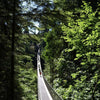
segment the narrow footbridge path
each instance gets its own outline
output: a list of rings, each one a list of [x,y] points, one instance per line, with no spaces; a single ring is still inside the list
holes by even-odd
[[[40,50],[39,48],[37,55],[37,68],[38,82],[38,100],[62,100],[61,97],[58,96],[58,95],[52,88],[48,83],[44,77],[43,74],[41,66],[40,55]]]

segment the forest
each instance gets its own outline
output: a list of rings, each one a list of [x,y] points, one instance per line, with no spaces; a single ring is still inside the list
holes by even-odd
[[[41,60],[43,72],[45,77],[49,83],[57,93],[61,96],[63,100],[100,100],[100,0],[42,0],[0,0],[0,100],[37,100],[38,96],[37,81],[37,55],[38,45],[40,45],[41,53]]]

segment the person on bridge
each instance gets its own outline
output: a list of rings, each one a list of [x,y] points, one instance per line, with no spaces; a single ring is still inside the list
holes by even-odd
[[[40,68],[39,69],[40,77],[42,74]]]

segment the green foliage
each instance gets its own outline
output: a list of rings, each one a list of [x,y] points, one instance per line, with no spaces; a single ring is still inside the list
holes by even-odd
[[[100,67],[99,69],[100,63],[100,2],[97,0],[95,2],[92,0],[85,1],[79,0],[54,0],[54,3],[44,2],[40,4],[35,0],[33,0],[36,4],[39,4],[37,8],[31,8],[24,12],[22,10],[22,4],[23,0],[16,0],[16,7],[15,11],[16,16],[15,25],[16,26],[15,33],[15,62],[15,100],[37,100],[36,72],[35,67],[36,69],[36,53],[37,51],[36,44],[40,42],[42,54],[42,57],[45,61],[45,70],[44,70],[46,78],[52,83],[55,90],[61,95],[64,100],[99,100],[100,96]],[[0,84],[1,88],[0,93],[0,100],[5,100],[10,98],[10,80],[11,52],[12,36],[11,31],[13,19],[13,2],[9,0],[5,2],[5,0],[1,0],[0,3],[0,24],[0,63],[0,75],[3,77],[0,77]],[[31,34],[32,35],[28,34],[30,28],[36,28],[40,30],[39,34],[35,35]],[[33,26],[32,20],[40,21],[40,28]],[[25,1],[29,4],[32,4],[32,0],[27,0]],[[22,13],[26,13],[25,16],[20,14]],[[23,30],[26,34],[21,34]]]
[[[30,62],[25,64],[27,65],[23,68],[24,67],[21,68],[20,66],[16,66],[18,70],[16,71],[19,72],[15,74],[17,74],[16,79],[18,80],[16,80],[19,84],[20,88],[24,91],[23,92],[21,95],[22,100],[26,99],[27,100],[34,100],[32,99],[37,100],[37,87],[36,89],[37,85],[36,87],[37,83],[36,85],[37,81],[36,70],[35,70],[31,67],[29,67],[34,65]],[[16,92],[19,92],[17,89]],[[16,97],[15,99],[17,100]],[[18,93],[17,94],[18,96]]]
[[[51,65],[53,70],[50,71],[53,75],[53,85],[56,91],[61,95],[64,100],[99,100],[100,88],[99,90],[100,82],[100,68],[99,70],[100,62],[99,64],[100,58],[100,38],[99,40],[100,34],[100,27],[99,29],[100,23],[99,19],[100,15],[99,11],[100,13],[99,2],[97,7],[97,5],[96,4],[97,9],[96,9],[92,6],[93,2],[88,3],[82,0],[82,4],[79,8],[78,6],[73,6],[76,8],[70,9],[69,5],[66,10],[62,7],[62,3],[65,7],[66,6],[65,1],[63,1],[55,0],[56,7],[55,8],[56,12],[59,9],[60,14],[63,16],[63,19],[57,18],[54,16],[51,17],[53,23],[54,17],[56,20],[56,22],[59,21],[59,25],[51,28],[52,30],[46,33],[45,32],[44,40],[46,44],[45,48],[43,52],[43,56],[46,61],[45,63],[47,64],[45,70]],[[59,32],[55,31],[58,27]]]
[[[26,35],[22,35],[20,39],[19,40],[18,44],[15,46],[19,45],[18,46],[16,49],[16,59],[15,74],[16,72],[15,77],[16,86],[17,88],[15,90],[15,95],[16,93],[15,100],[21,99],[22,100],[37,100],[37,77],[35,65],[33,62],[35,62],[36,57],[35,59],[34,57],[36,56],[36,47],[35,43],[39,43],[38,42],[36,38],[39,38],[34,35],[29,35],[31,36]]]
[[[63,45],[63,39],[60,38],[60,37],[58,38],[57,34],[58,35],[55,30],[52,30],[51,32],[49,32],[46,35],[45,39],[44,40],[46,42],[46,47],[45,47],[45,50],[44,53],[45,53],[45,57],[47,55],[47,57],[55,58],[55,57],[59,56],[59,53],[61,52],[61,50],[63,48],[64,45]],[[54,51],[53,53],[52,51]],[[49,58],[48,59],[49,59]]]

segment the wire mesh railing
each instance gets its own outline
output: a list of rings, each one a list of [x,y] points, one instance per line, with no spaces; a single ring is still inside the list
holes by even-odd
[[[47,81],[45,78],[46,77],[43,77],[46,85],[48,89],[51,96],[52,96],[53,100],[63,100],[55,91]]]

